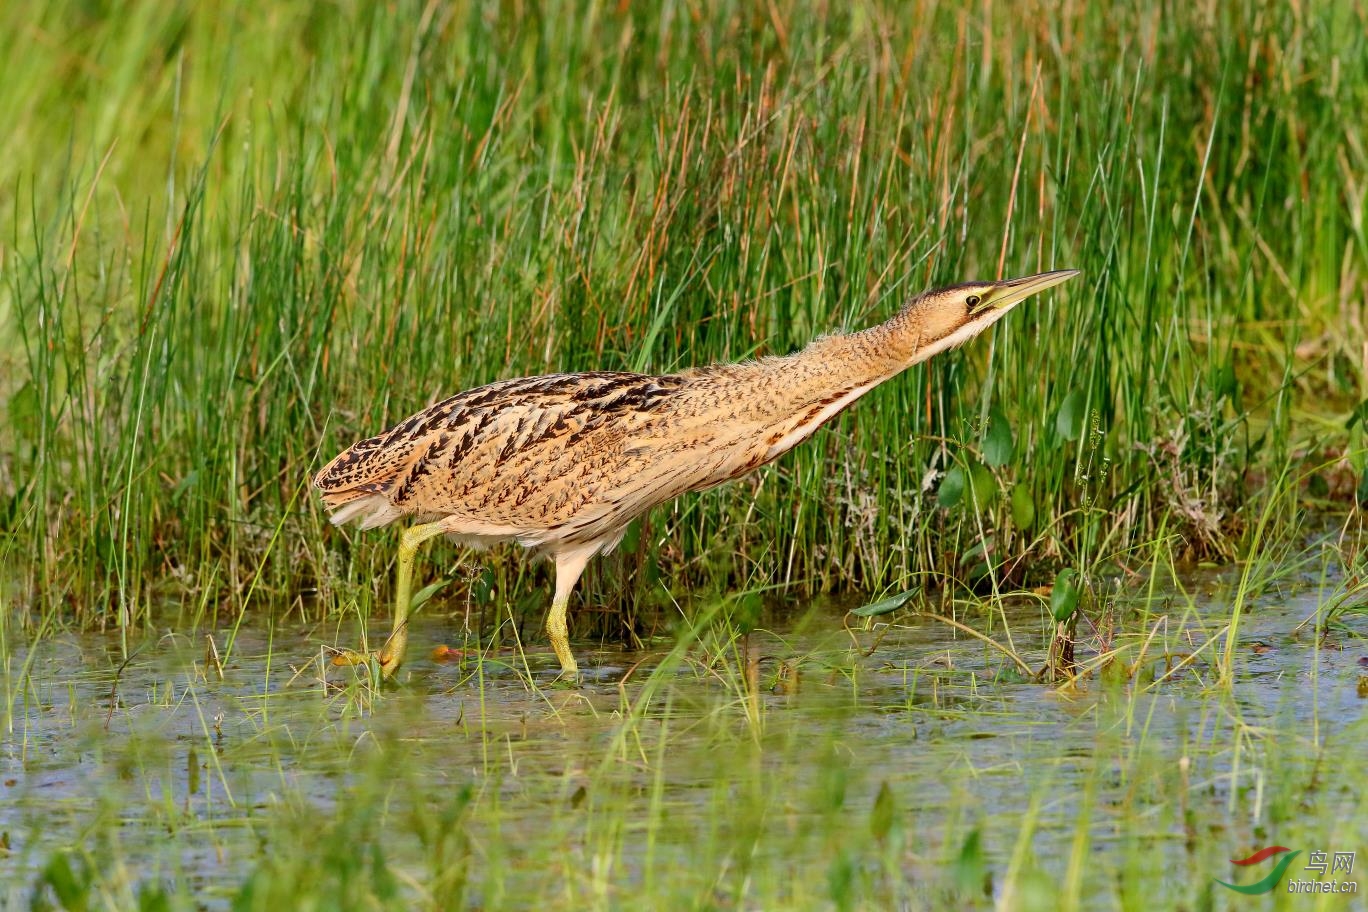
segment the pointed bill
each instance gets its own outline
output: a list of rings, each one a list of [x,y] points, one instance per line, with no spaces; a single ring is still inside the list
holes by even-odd
[[[998,282],[989,293],[985,295],[979,310],[1005,310],[1029,297],[1061,283],[1079,274],[1079,270],[1069,270],[1054,271]]]

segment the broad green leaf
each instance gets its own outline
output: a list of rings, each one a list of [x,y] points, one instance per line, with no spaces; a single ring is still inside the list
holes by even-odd
[[[1034,524],[1036,516],[1036,510],[1032,495],[1026,484],[1021,483],[1014,486],[1011,496],[1011,509],[1013,521],[1017,528],[1023,531],[1029,530]]]
[[[42,879],[52,890],[62,908],[72,910],[83,910],[88,907],[87,902],[90,890],[90,879],[84,864],[80,864],[74,869],[69,856],[66,852],[59,852],[50,859],[43,872]]]
[[[978,559],[983,557],[987,550],[987,542],[983,540],[979,540],[969,547],[960,557],[959,562],[961,566],[972,560]]]
[[[471,596],[480,603],[490,603],[494,601],[496,594],[495,590],[496,576],[492,567],[484,567],[471,585]]]
[[[987,576],[990,571],[990,567],[987,558],[990,551],[990,541],[981,539],[974,544],[961,555],[959,562],[960,566],[965,568],[965,575],[969,581],[975,582]]]
[[[965,471],[958,465],[951,468],[946,474],[942,481],[937,494],[937,503],[940,507],[949,509],[955,507],[963,497],[967,481]]]
[[[878,842],[885,842],[895,826],[897,814],[896,804],[893,794],[885,780],[881,785],[876,797],[871,814],[870,823],[871,833]]]
[[[425,587],[412,596],[410,602],[410,611],[415,611],[427,601],[429,600],[450,581],[446,579],[441,579]]]
[[[967,896],[977,895],[983,891],[988,873],[985,854],[982,848],[981,833],[976,826],[965,838],[961,846],[958,856],[953,863],[953,875],[955,883],[961,893]]]
[[[1011,461],[1014,454],[1014,440],[1010,423],[995,405],[990,412],[981,441],[981,446],[984,458],[988,465],[998,469]]]
[[[1078,440],[1082,433],[1086,409],[1086,397],[1083,391],[1075,390],[1066,397],[1057,415],[1056,422],[1056,431],[1064,439],[1070,441]]]
[[[920,591],[920,587],[915,587],[906,591],[852,610],[851,614],[862,617],[871,617],[889,613],[901,607],[917,595]]]
[[[1058,622],[1065,622],[1077,609],[1080,598],[1080,591],[1077,579],[1078,575],[1076,570],[1069,568],[1060,572],[1054,583],[1051,595],[1051,608],[1054,619]]]
[[[980,463],[975,462],[971,466],[968,474],[969,482],[974,504],[981,508],[990,505],[996,497],[997,487],[994,477],[989,469]]]

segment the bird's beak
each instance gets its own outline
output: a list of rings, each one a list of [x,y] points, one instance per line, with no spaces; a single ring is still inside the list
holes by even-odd
[[[1001,311],[1008,309],[1030,296],[1036,294],[1061,283],[1079,274],[1079,270],[1058,270],[1025,277],[997,282],[984,297],[976,312]]]

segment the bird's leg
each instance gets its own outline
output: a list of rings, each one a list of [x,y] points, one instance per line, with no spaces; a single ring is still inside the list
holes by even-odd
[[[575,680],[578,675],[577,664],[568,643],[568,622],[567,617],[568,597],[563,599],[558,596],[553,602],[547,617],[547,632],[554,650],[561,664],[562,676],[570,680]]]
[[[384,679],[392,676],[402,662],[406,648],[408,619],[411,599],[411,581],[413,564],[417,549],[425,541],[448,530],[445,523],[439,521],[410,527],[403,532],[400,542],[396,575],[396,604],[392,632],[380,651],[373,655],[379,661]],[[370,655],[348,651],[335,656],[334,663],[343,665],[364,664],[370,661]]]
[[[379,654],[379,660],[385,677],[392,675],[402,662],[406,648],[408,620],[411,601],[411,583],[413,563],[418,548],[423,542],[446,531],[444,523],[435,522],[410,527],[402,534],[399,549],[396,583],[396,606],[392,632]]]
[[[593,553],[592,548],[556,554],[556,591],[547,619],[547,633],[562,668],[562,677],[574,681],[578,676],[577,663],[569,647],[567,613],[569,598],[589,559]]]

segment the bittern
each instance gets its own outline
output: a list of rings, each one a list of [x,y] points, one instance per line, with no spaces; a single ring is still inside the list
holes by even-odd
[[[862,331],[821,337],[793,355],[699,368],[662,376],[620,372],[567,373],[500,381],[454,395],[343,451],[314,478],[335,525],[358,519],[361,529],[381,526],[408,515],[425,520],[403,532],[399,548],[393,632],[376,656],[386,678],[400,665],[405,654],[414,554],[423,541],[442,534],[478,547],[511,540],[555,559],[555,592],[545,628],[565,677],[576,678],[577,665],[568,643],[567,609],[571,593],[591,557],[616,547],[631,520],[684,493],[713,487],[759,468],[796,446],[874,387],[914,365],[982,333],[1019,302],[1078,274],[1066,269],[1007,281],[968,283],[931,291],[910,300],[885,322]],[[369,662],[368,656],[346,652],[339,662]]]

